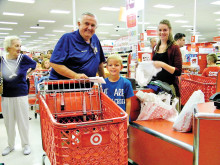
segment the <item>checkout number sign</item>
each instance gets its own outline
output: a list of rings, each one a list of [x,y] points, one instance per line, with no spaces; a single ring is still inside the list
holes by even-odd
[[[85,147],[89,147],[101,145],[108,144],[110,143],[110,135],[109,131],[105,131],[101,132],[88,134],[83,134],[82,137],[82,146]]]

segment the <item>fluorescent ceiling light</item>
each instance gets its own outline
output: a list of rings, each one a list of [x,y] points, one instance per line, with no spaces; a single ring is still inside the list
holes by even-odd
[[[27,32],[23,32],[27,34],[33,34],[38,32],[25,31]]]
[[[220,24],[215,25],[218,26],[220,26]]]
[[[57,36],[54,34],[45,34],[45,36]]]
[[[220,5],[220,1],[216,1],[211,3],[210,4],[216,5]]]
[[[188,21],[182,20],[177,20],[173,22],[180,23],[188,23]]]
[[[73,25],[64,25],[64,27],[68,27],[73,28]]]
[[[63,10],[50,10],[50,13],[65,14],[69,14],[70,12],[71,11]]]
[[[99,26],[113,26],[113,24],[104,23],[100,23],[100,24],[97,25]]]
[[[171,5],[167,5],[159,4],[152,7],[158,8],[160,8],[169,9],[175,7]]]
[[[48,39],[48,37],[39,37],[39,39]]]
[[[33,29],[45,29],[45,27],[35,26],[33,26],[29,28]]]
[[[213,13],[215,14],[220,14],[220,11],[216,12]]]
[[[35,3],[35,0],[9,0],[7,1],[15,2],[28,3]]]
[[[7,12],[3,12],[3,15],[18,16],[24,16],[24,14],[22,13],[15,13]]]
[[[220,21],[220,19],[216,19],[216,21]]]
[[[168,14],[165,16],[172,17],[180,17],[184,15],[180,14]]]
[[[32,42],[28,42],[34,44],[38,42],[36,42],[30,41]]]
[[[189,28],[194,26],[191,25],[183,25],[180,27],[184,27]]]
[[[57,32],[60,33],[58,32],[63,33],[66,31],[60,30],[53,30],[53,32]]]
[[[0,28],[0,30],[14,30],[11,28]]]
[[[8,35],[10,33],[0,33],[0,35]]]
[[[29,35],[20,35],[20,37],[32,37]]]
[[[112,34],[111,36],[119,37],[121,35]]]
[[[34,40],[32,41],[39,42],[43,40],[41,40]]]
[[[109,32],[97,32],[100,34],[109,34]]]
[[[57,21],[51,20],[38,20],[38,22],[51,23],[55,23]]]
[[[19,24],[16,22],[10,22],[0,21],[0,24]]]
[[[187,29],[184,31],[193,31],[193,29]]]
[[[100,10],[111,11],[119,11],[121,9],[119,8],[107,7],[104,7],[100,8]]]

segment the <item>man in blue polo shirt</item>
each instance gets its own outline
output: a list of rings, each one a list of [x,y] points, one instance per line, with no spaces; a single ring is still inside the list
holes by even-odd
[[[85,13],[81,15],[81,19],[78,23],[79,29],[73,32],[64,34],[60,39],[55,47],[55,48],[51,57],[50,62],[52,68],[49,78],[53,80],[64,79],[86,79],[89,77],[95,77],[98,70],[98,75],[104,77],[104,73],[103,62],[105,62],[104,54],[100,43],[98,38],[95,33],[95,29],[97,28],[97,23],[96,16],[90,13]]]

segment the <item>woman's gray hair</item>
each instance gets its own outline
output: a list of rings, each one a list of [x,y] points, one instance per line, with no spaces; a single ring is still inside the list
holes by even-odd
[[[85,14],[84,12],[78,20],[78,22],[80,22],[81,23],[83,16],[87,15],[95,18],[97,24],[98,24],[98,20],[96,16],[96,15],[93,14],[89,12],[85,12]]]
[[[9,36],[5,37],[3,44],[4,49],[7,53],[8,52],[8,48],[11,47],[12,41],[15,40],[19,40],[21,42],[20,38],[16,36]]]

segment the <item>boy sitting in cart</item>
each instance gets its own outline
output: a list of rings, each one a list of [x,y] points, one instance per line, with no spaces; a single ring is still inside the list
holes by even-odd
[[[120,76],[120,72],[123,68],[123,63],[122,65],[123,60],[122,60],[121,56],[115,54],[108,56],[106,67],[110,74],[108,78],[105,78],[106,84],[102,84],[102,87],[105,94],[106,94],[128,114],[128,116],[130,115],[131,103],[131,97],[134,96],[133,90],[131,82],[127,79]],[[129,117],[128,119],[128,125],[129,123]]]

